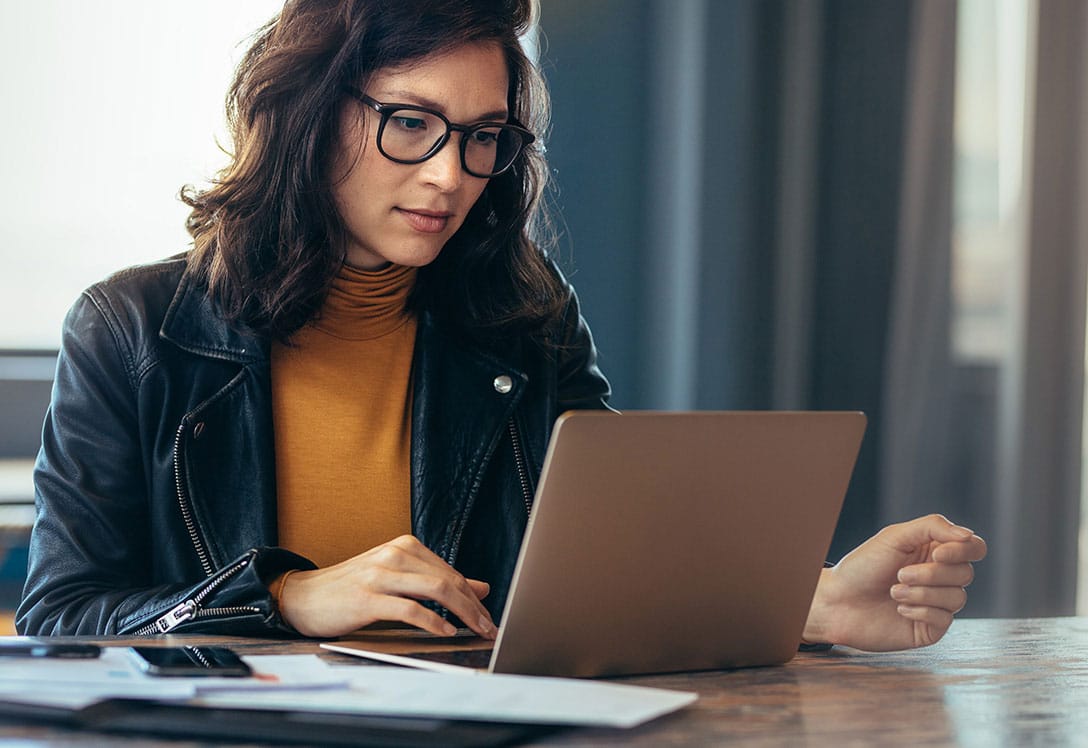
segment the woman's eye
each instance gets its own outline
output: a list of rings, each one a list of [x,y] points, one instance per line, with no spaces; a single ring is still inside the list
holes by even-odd
[[[422,118],[405,115],[396,115],[390,118],[399,128],[406,130],[425,130],[427,122]]]
[[[496,143],[498,138],[498,131],[477,130],[473,132],[472,137],[474,143],[482,145],[492,145]]]

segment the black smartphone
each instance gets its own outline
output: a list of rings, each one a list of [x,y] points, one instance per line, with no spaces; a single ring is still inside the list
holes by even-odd
[[[228,648],[219,646],[148,647],[136,646],[130,648],[143,671],[153,676],[187,676],[245,677],[252,674],[250,667],[234,652]]]
[[[99,657],[101,650],[99,646],[91,644],[56,641],[46,638],[24,637],[5,637],[0,640],[0,656],[86,659]]]

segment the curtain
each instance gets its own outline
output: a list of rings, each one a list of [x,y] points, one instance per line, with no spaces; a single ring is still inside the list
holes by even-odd
[[[955,5],[929,0],[913,7],[904,168],[883,419],[880,500],[882,521],[890,521],[920,510],[945,510],[990,538],[992,554],[980,568],[972,614],[1031,616],[1070,614],[1075,610],[1081,487],[1085,333],[1085,180],[1085,48],[1088,14],[1082,2],[1039,3],[1037,25],[1029,29],[1029,72],[1025,157],[1026,187],[1017,268],[1009,282],[1008,354],[990,366],[970,365],[953,357],[950,339],[954,81],[948,71],[955,69]]]
[[[894,277],[886,350],[887,372],[882,407],[880,517],[882,523],[900,521],[922,510],[944,511],[965,524],[962,505],[945,487],[943,464],[950,453],[949,438],[956,425],[951,420],[951,325],[954,141],[953,137],[956,57],[956,5],[952,2],[924,0],[912,8],[909,65],[904,94],[906,98],[904,152],[897,241],[894,247]]]
[[[999,583],[995,609],[999,615],[1056,615],[1073,613],[1076,589],[1081,487],[1085,342],[1085,302],[1088,225],[1085,216],[1088,197],[1088,6],[1080,0],[1048,0],[1039,3],[1035,50],[1034,105],[1029,109],[1028,150],[1028,196],[1023,250],[1017,290],[1013,345],[1000,387],[997,454],[996,529],[992,561]]]

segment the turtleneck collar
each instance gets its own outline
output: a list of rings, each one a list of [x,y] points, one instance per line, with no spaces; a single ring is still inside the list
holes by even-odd
[[[414,285],[418,268],[392,264],[377,271],[367,271],[344,264],[333,281],[319,317],[314,323],[315,328],[335,337],[354,340],[362,340],[378,338],[397,330],[411,318],[406,309],[407,299]]]

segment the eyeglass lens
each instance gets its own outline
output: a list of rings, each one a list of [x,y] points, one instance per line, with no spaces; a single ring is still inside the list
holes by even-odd
[[[447,125],[443,120],[431,113],[414,109],[402,108],[389,113],[385,125],[382,129],[379,147],[391,158],[407,161],[422,161],[448,134]],[[497,125],[474,127],[463,135],[461,148],[467,170],[476,176],[490,176],[505,170],[518,155],[523,145],[522,134],[515,129]]]

